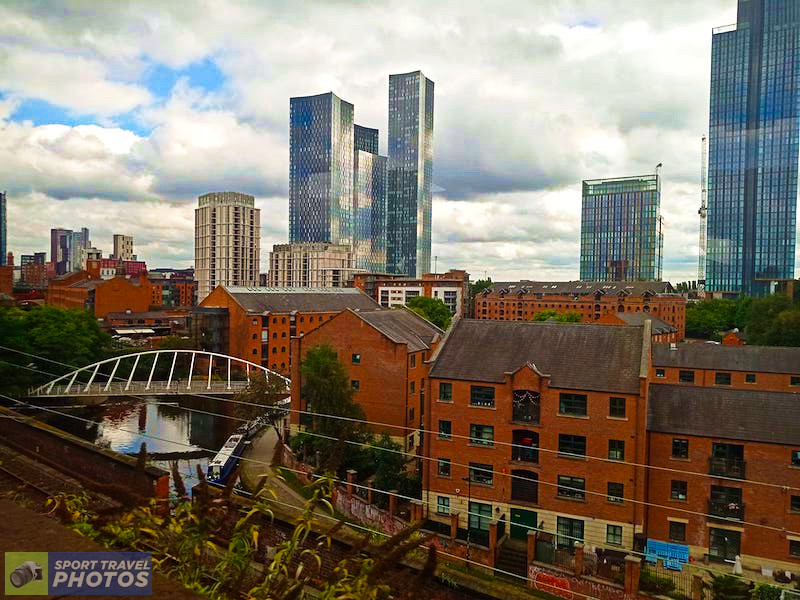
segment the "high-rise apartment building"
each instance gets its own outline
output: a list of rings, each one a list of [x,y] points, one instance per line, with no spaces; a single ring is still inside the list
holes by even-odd
[[[353,182],[353,249],[356,269],[373,272],[382,272],[386,270],[386,256],[387,158],[378,154],[378,130],[355,125],[354,155],[353,168],[354,177]]]
[[[353,179],[354,139],[353,106],[331,92],[314,96],[290,98],[290,172],[289,183],[290,229],[289,236],[290,242],[326,242],[336,244],[351,244],[353,240]]]
[[[5,264],[7,248],[7,209],[6,205],[7,201],[7,197],[6,192],[0,192],[0,266]]]
[[[583,181],[580,266],[580,280],[587,281],[660,281],[662,276],[663,232],[660,211],[660,175],[650,175]]]
[[[133,254],[133,237],[128,235],[118,234],[113,234],[113,253],[112,257],[121,260],[127,261],[136,260],[137,257]]]
[[[770,292],[770,281],[793,278],[795,269],[796,217],[798,186],[798,91],[800,87],[800,55],[797,50],[800,33],[800,5],[794,0],[739,0],[737,24],[715,29],[712,38],[710,105],[706,277],[706,290],[712,292],[736,292],[758,295]]]
[[[195,277],[198,288],[198,301],[202,300],[219,285],[257,287],[259,278],[260,254],[260,210],[254,207],[254,196],[235,192],[216,192],[199,196],[199,205],[195,212]]]
[[[79,270],[83,254],[84,249],[92,246],[89,237],[89,229],[84,227],[80,231],[76,231],[60,228],[51,229],[51,261],[54,266],[54,275],[61,275]]]
[[[270,265],[267,284],[270,287],[312,287],[316,288],[337,287],[344,287],[355,270],[355,262],[352,248],[348,245],[338,245],[326,243],[299,242],[287,244],[274,244],[269,260]]]
[[[426,78],[420,70],[412,73],[389,75],[389,111],[387,233],[387,270],[392,273],[400,273],[416,278],[430,271],[432,211],[433,134],[434,82]]]

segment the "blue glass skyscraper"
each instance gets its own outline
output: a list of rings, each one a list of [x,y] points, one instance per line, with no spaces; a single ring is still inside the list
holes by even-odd
[[[581,281],[660,281],[662,277],[663,238],[660,211],[660,176],[656,174],[641,176],[583,181],[581,232],[580,277]]]
[[[430,271],[431,253],[434,83],[423,75],[420,70],[412,73],[389,75],[389,110],[387,248],[387,271],[397,273],[418,277]]]
[[[798,87],[800,83],[800,3],[795,0],[738,0],[737,24],[715,29],[712,38],[709,144],[706,290],[760,295],[770,292],[770,281],[793,278],[795,263],[798,156]]]
[[[379,135],[378,130],[355,125],[354,156],[354,261],[357,269],[383,273],[386,269],[386,220],[387,192],[386,188],[387,170],[387,158],[378,155]]]
[[[353,244],[353,210],[354,108],[352,104],[342,100],[332,93],[313,96],[290,98],[290,167],[289,190],[290,220],[290,242],[327,242],[337,244]]]

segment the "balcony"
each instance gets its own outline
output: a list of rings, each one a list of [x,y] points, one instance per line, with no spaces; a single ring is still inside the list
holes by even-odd
[[[709,473],[713,475],[738,479],[745,479],[745,469],[746,463],[744,460],[729,458],[719,458],[711,457],[709,460]]]
[[[708,509],[708,513],[713,516],[728,520],[744,521],[745,504],[733,499],[727,500],[709,500]]]

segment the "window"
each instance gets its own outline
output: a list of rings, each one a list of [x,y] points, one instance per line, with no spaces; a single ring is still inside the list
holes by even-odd
[[[723,372],[715,372],[715,385],[731,385],[731,374]]]
[[[565,434],[559,434],[559,457],[563,454],[582,457],[586,455],[586,439],[584,436],[580,436]]]
[[[789,553],[791,556],[800,557],[800,540],[789,540]]]
[[[492,519],[492,508],[491,504],[476,502],[469,502],[468,507],[468,528],[475,539],[481,540],[488,546],[488,539],[489,525]]]
[[[450,501],[449,497],[443,496],[437,496],[437,514],[440,514],[444,515],[449,514],[450,505]]]
[[[622,545],[622,534],[623,530],[622,526],[618,525],[607,525],[606,539],[606,543],[610,545]]]
[[[561,393],[560,396],[559,409],[559,413],[564,415],[585,416],[587,415],[587,396],[583,394]]]
[[[794,512],[800,512],[800,496],[792,495],[790,501],[790,510]]]
[[[754,373],[746,373],[745,376],[745,383],[755,384],[756,382],[756,374]]]
[[[672,443],[672,458],[684,459],[688,459],[689,449],[689,443],[688,439],[673,438]]]
[[[439,401],[446,402],[452,402],[452,384],[443,382],[439,384]]]
[[[258,351],[255,347],[252,351],[253,356],[254,355],[258,354]]]
[[[361,355],[354,352],[351,356],[351,360],[352,364],[357,365],[361,364]]]
[[[679,370],[679,382],[684,383],[694,383],[695,377],[695,372],[691,370]]]
[[[476,424],[470,424],[470,438],[469,443],[478,445],[493,446],[493,439],[494,427],[492,426]]]
[[[616,482],[608,482],[607,487],[607,502],[622,503],[624,502],[624,484]]]
[[[609,416],[617,418],[626,418],[626,399],[619,397],[610,397],[609,402]]]
[[[360,387],[360,380],[351,380],[351,389],[354,391],[359,391]]]
[[[670,497],[672,500],[687,501],[687,482],[680,480],[671,480],[671,492]]]
[[[410,392],[411,394],[415,393],[415,382],[413,381],[411,381],[409,386]]]
[[[446,458],[438,458],[438,467],[437,474],[442,477],[451,477],[451,460]]]
[[[585,479],[576,477],[562,475],[558,475],[557,482],[558,483],[557,494],[559,497],[580,500],[585,500]]]
[[[495,390],[493,387],[483,386],[470,386],[470,406],[489,407],[495,407]]]
[[[471,482],[489,486],[493,485],[493,465],[487,464],[475,463],[469,462],[469,475]]]
[[[800,376],[791,376],[790,379],[790,385],[793,386],[800,386]]]
[[[792,450],[791,455],[791,465],[796,467],[800,467],[800,450]]]
[[[658,368],[655,370],[655,374],[657,378],[664,378],[665,376],[665,370],[662,368]]]
[[[409,422],[413,423],[414,419],[414,409],[415,408],[411,407],[409,413]]]
[[[448,420],[438,420],[438,435],[439,439],[448,440],[452,438],[452,422]]]
[[[557,531],[556,544],[558,549],[567,549],[571,551],[574,549],[574,542],[578,541],[582,542],[584,535],[584,523],[582,520],[559,516],[557,519]]]
[[[686,523],[675,521],[669,521],[669,537],[670,541],[677,542],[686,542]]]
[[[622,440],[609,440],[608,447],[608,458],[612,460],[624,461],[625,447],[625,442]]]

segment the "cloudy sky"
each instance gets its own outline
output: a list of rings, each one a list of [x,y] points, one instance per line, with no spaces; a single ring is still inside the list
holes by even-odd
[[[707,130],[711,28],[735,22],[736,0],[592,0],[365,2],[342,0],[290,2],[199,0],[130,2],[3,0],[0,9],[0,189],[8,190],[9,249],[18,254],[48,250],[50,227],[90,228],[93,245],[109,253],[112,233],[133,234],[137,253],[152,267],[193,266],[193,212],[198,194],[229,189],[254,194],[262,211],[262,271],[272,244],[288,240],[288,97],[332,91],[355,105],[356,123],[380,129],[382,154],[386,152],[388,75],[420,69],[435,82],[435,116],[433,250],[439,269],[466,268],[476,278],[488,274],[495,279],[574,279],[578,277],[581,179],[646,174],[663,161],[662,211],[665,222],[665,278],[675,282],[696,278],[701,135]]]

